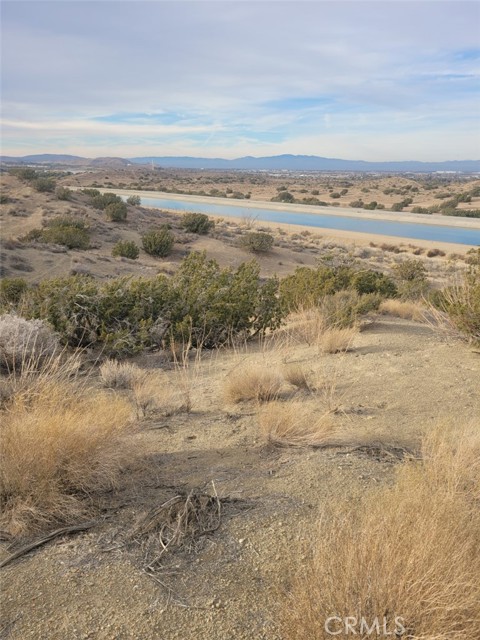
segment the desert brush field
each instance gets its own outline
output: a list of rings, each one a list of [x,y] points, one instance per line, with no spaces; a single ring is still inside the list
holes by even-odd
[[[0,548],[2,639],[318,640],[347,634],[349,624],[359,638],[369,638],[378,629],[411,640],[471,640],[480,637],[480,248],[436,246],[430,243],[337,237],[315,229],[292,230],[251,220],[226,220],[148,209],[134,198],[126,202],[96,189],[180,188],[210,191],[219,188],[270,200],[284,189],[318,191],[318,198],[347,189],[337,200],[358,199],[363,193],[390,206],[403,188],[415,195],[411,206],[432,207],[434,190],[448,191],[448,198],[478,188],[478,183],[449,180],[430,189],[432,180],[391,177],[344,178],[277,177],[199,172],[160,172],[160,187],[145,168],[54,175],[12,171],[2,173],[2,280],[0,292],[0,401],[2,446]]]

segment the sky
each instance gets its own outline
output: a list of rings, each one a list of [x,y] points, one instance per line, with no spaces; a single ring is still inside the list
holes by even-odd
[[[1,153],[18,156],[36,153],[65,153],[89,157],[188,156],[234,158],[247,155],[262,156],[287,153],[375,161],[402,160],[442,161],[480,158],[480,3],[443,0],[291,0],[142,1],[124,0],[3,0],[1,7]]]

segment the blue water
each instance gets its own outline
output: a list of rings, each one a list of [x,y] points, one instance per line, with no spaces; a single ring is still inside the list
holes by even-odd
[[[143,205],[163,209],[169,209],[190,212],[196,212],[226,217],[253,217],[259,221],[264,221],[359,232],[407,238],[464,244],[476,246],[480,244],[480,228],[476,229],[425,224],[419,223],[394,222],[381,220],[361,219],[337,215],[281,211],[272,210],[255,206],[246,208],[239,206],[212,204],[205,202],[191,202],[187,200],[172,200],[164,198],[147,197],[142,195],[141,199]]]

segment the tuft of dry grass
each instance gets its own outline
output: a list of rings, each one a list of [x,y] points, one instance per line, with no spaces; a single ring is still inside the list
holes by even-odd
[[[291,385],[303,390],[310,391],[312,388],[312,383],[307,372],[305,370],[300,364],[296,363],[289,363],[284,366],[282,373],[285,379]]]
[[[326,328],[322,334],[320,335],[317,343],[320,350],[325,353],[335,354],[348,351],[352,346],[354,340],[358,332],[358,328],[355,327],[343,328],[330,327],[332,328]]]
[[[267,402],[277,398],[282,385],[282,379],[279,373],[274,370],[268,369],[266,365],[256,364],[250,363],[232,371],[228,376],[224,388],[224,394],[227,402],[237,403],[244,401],[253,400],[257,402]]]
[[[131,426],[132,408],[128,400],[103,392],[96,392],[90,389],[44,376],[38,382],[16,392],[2,413],[2,468],[0,474],[0,497],[3,505],[2,526],[15,536],[31,529],[39,529],[54,522],[67,522],[88,511],[85,497],[96,491],[114,487],[118,481],[119,473],[126,461],[125,437]]]
[[[371,491],[354,510],[349,504],[339,505],[321,520],[308,563],[303,562],[288,594],[283,596],[279,613],[281,637],[308,640],[327,640],[332,637],[325,627],[328,617],[336,616],[329,628],[335,631],[342,629],[341,621],[347,617],[356,618],[358,637],[368,637],[368,633],[359,633],[360,622],[363,617],[370,627],[378,618],[381,630],[384,621],[391,633],[395,627],[395,617],[401,618],[406,637],[418,640],[463,640],[480,637],[480,580],[480,513],[478,500],[480,496],[480,435],[473,425],[464,429],[438,429],[425,437],[423,445],[423,459],[400,465],[394,486]]]
[[[286,403],[278,402],[273,402],[263,407],[258,416],[258,421],[261,433],[267,442],[278,446],[319,447],[325,445],[335,433],[334,423],[329,412],[320,415],[302,402],[291,401]]]
[[[131,363],[125,363],[114,360],[106,360],[100,367],[100,375],[103,385],[108,388],[117,389],[133,389],[135,385],[139,383],[145,375],[145,372],[136,365]]]
[[[156,415],[169,416],[180,413],[186,412],[190,412],[192,407],[192,401],[189,387],[184,385],[185,377],[177,378],[175,385],[165,377],[155,372],[150,372],[141,377],[134,383],[132,388],[134,404],[136,408],[137,418],[149,418]]]
[[[425,309],[417,303],[409,301],[403,301],[395,299],[387,299],[382,302],[379,308],[379,313],[410,320],[421,321],[424,319]]]

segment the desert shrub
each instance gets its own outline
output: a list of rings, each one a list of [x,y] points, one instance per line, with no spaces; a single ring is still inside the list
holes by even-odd
[[[102,195],[101,194],[101,193],[98,189],[92,188],[84,188],[80,190],[81,193],[90,196],[91,198]]]
[[[135,242],[126,240],[124,241],[118,241],[112,249],[112,257],[118,257],[118,256],[132,259],[137,259],[139,255],[139,248]]]
[[[350,202],[349,206],[353,208],[362,208],[364,207],[364,203],[363,200],[359,199],[360,200],[357,200]]]
[[[229,268],[221,269],[216,261],[207,259],[205,252],[200,253],[194,252],[185,258],[172,279],[175,294],[180,303],[175,313],[173,328],[175,335],[184,341],[186,336],[191,334],[196,343],[200,343],[207,347],[214,347],[240,337],[247,338],[278,327],[283,319],[283,310],[278,295],[278,280],[273,278],[260,282],[260,266],[254,261],[243,263],[235,270]]]
[[[480,247],[477,248],[468,250],[467,252],[467,256],[465,258],[465,262],[470,265],[476,265],[480,266]]]
[[[169,230],[167,226],[163,226],[158,229],[153,229],[145,233],[142,237],[142,246],[147,254],[157,257],[165,257],[169,255],[172,250],[175,240],[173,233]]]
[[[182,218],[182,225],[185,230],[191,233],[202,234],[207,234],[214,226],[214,221],[211,221],[207,215],[199,213],[185,213]]]
[[[280,191],[279,191],[277,196],[271,198],[271,201],[276,202],[282,202],[291,203],[295,202],[295,199],[292,193],[291,193],[286,190],[282,190]]]
[[[25,167],[20,168],[13,168],[9,171],[11,173],[20,179],[26,181],[31,181],[37,178],[37,172],[33,168]]]
[[[404,299],[418,299],[426,295],[429,287],[425,266],[422,260],[413,258],[402,261],[394,266],[393,270],[399,282],[398,289],[400,297]]]
[[[226,401],[234,403],[238,403],[244,401],[268,402],[276,398],[280,390],[282,383],[282,379],[279,373],[273,370],[269,366],[258,364],[248,364],[231,372],[227,377],[224,388],[224,393]]]
[[[118,202],[113,202],[107,205],[104,210],[106,215],[107,219],[111,221],[118,222],[125,221],[127,217],[127,211],[128,211],[126,203],[122,201]]]
[[[274,239],[270,234],[263,232],[251,232],[241,236],[239,243],[242,248],[255,253],[265,253],[270,251],[273,245]]]
[[[465,273],[459,281],[452,285],[445,288],[432,299],[434,306],[438,309],[447,314],[453,326],[471,341],[480,345],[480,268],[473,266]]]
[[[285,365],[282,371],[283,376],[288,383],[300,389],[309,390],[311,389],[311,384],[309,376],[305,370],[300,364],[296,363],[290,363]]]
[[[33,186],[37,192],[51,192],[55,191],[55,187],[56,185],[55,181],[51,178],[45,177],[41,177],[34,179]]]
[[[106,360],[100,367],[100,375],[103,385],[108,388],[117,389],[133,389],[135,384],[141,380],[146,373],[136,365],[131,363],[124,363],[113,360]]]
[[[427,257],[431,257],[444,256],[446,255],[445,251],[442,250],[437,248],[433,248],[429,250],[426,252]]]
[[[0,196],[0,204],[7,204],[11,202],[12,200],[8,195],[1,193]]]
[[[395,484],[368,491],[359,504],[347,501],[341,508],[337,505],[323,513],[309,550],[301,549],[308,559],[300,559],[289,592],[281,597],[278,612],[280,637],[307,640],[327,640],[342,631],[342,619],[351,615],[359,638],[378,637],[384,624],[390,635],[395,636],[395,616],[400,617],[405,637],[429,639],[456,640],[480,637],[480,619],[478,615],[480,558],[480,512],[478,508],[480,447],[478,429],[455,427],[449,431],[437,426],[436,431],[425,438],[421,460],[398,465]],[[377,632],[360,631],[361,617],[370,625],[378,620]]]
[[[57,198],[58,199],[64,201],[69,201],[72,199],[72,195],[73,193],[70,189],[66,187],[61,186],[56,188],[55,194]]]
[[[29,317],[46,319],[62,337],[64,342],[72,346],[83,346],[99,344],[110,354],[131,353],[144,348],[161,346],[167,335],[182,343],[191,342],[193,346],[216,347],[238,338],[244,339],[278,327],[284,315],[278,296],[278,281],[274,278],[261,283],[259,275],[259,265],[254,262],[246,263],[235,269],[221,269],[214,260],[207,260],[206,254],[191,253],[181,264],[171,280],[162,275],[151,278],[136,278],[124,277],[101,282],[87,276],[78,276],[43,281],[27,292],[22,301],[22,313]]]
[[[87,191],[89,196],[91,196],[90,200],[93,207],[100,210],[104,210],[111,204],[122,203],[123,201],[121,197],[117,195],[112,193],[108,193],[100,194],[97,190],[84,190],[84,194]]]
[[[376,201],[371,201],[370,203],[366,204],[364,204],[363,208],[367,210],[374,210],[377,208],[378,204]]]
[[[392,279],[382,273],[371,270],[364,270],[358,271],[353,267],[342,265],[335,267],[322,265],[314,269],[307,267],[298,267],[293,274],[283,279],[280,284],[280,291],[282,303],[288,311],[303,309],[320,305],[324,297],[345,289],[353,289],[360,294],[375,294],[379,296],[391,297],[396,295],[396,286]]]
[[[382,297],[376,293],[359,295],[355,290],[346,290],[338,291],[334,294],[323,297],[319,305],[319,310],[323,320],[325,328],[345,329],[357,325],[361,317],[372,311],[377,310],[381,302]]]
[[[0,367],[9,371],[20,370],[26,366],[40,365],[42,361],[52,356],[60,347],[58,338],[42,320],[28,320],[13,314],[5,314],[0,317]]]
[[[89,246],[89,230],[84,220],[70,216],[58,216],[48,221],[45,225],[43,229],[34,229],[27,233],[23,240],[63,245],[69,248],[87,249]]]
[[[136,195],[132,195],[128,197],[126,201],[127,203],[128,204],[132,206],[138,206],[141,204],[141,200],[140,196]]]
[[[2,527],[13,534],[21,534],[27,531],[46,528],[54,523],[69,523],[92,512],[92,492],[113,488],[118,483],[120,470],[131,458],[131,451],[126,455],[124,438],[129,429],[132,410],[128,401],[117,396],[51,380],[45,375],[33,393],[26,391],[15,393],[2,417],[2,467],[0,473],[0,497],[3,504]]]
[[[26,291],[28,287],[27,282],[22,278],[3,278],[0,282],[0,304],[3,306],[7,306],[10,304],[18,304],[22,296]]]
[[[90,243],[88,230],[83,229],[79,229],[73,226],[67,225],[54,225],[56,226],[46,227],[42,232],[40,239],[42,242],[63,245],[70,249],[87,249]]]

